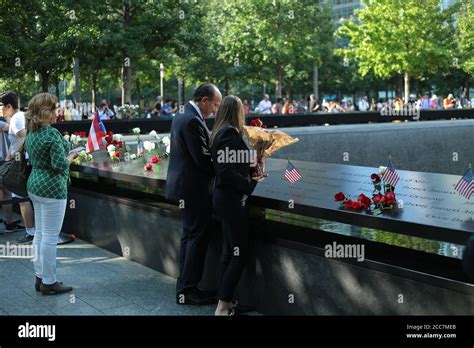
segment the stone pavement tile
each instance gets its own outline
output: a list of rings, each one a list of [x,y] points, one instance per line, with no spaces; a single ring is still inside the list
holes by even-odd
[[[0,307],[2,310],[10,315],[53,315],[53,314],[46,305],[41,303],[35,299],[24,293],[21,289],[10,286],[6,283],[2,285],[0,293]]]
[[[125,315],[139,316],[143,315],[147,316],[150,315],[150,312],[139,306],[135,304],[131,304],[125,306],[113,308],[103,309],[102,312],[106,315],[115,315],[120,316]]]
[[[103,267],[99,264],[91,263],[80,263],[71,265],[58,264],[57,271],[58,279],[65,279],[70,277],[74,277],[74,283],[79,283],[83,281],[89,281],[103,283],[108,283],[113,282],[122,277],[120,275],[107,269]]]
[[[186,305],[179,305],[175,303],[169,302],[163,302],[161,305],[156,307],[150,311],[150,315],[156,315],[179,316],[185,315],[204,316],[213,316],[217,305],[196,306]]]
[[[46,296],[38,295],[41,297],[38,301],[46,306],[54,313],[58,315],[102,315],[102,312],[77,297],[71,297],[72,293],[67,293],[69,294],[64,294],[52,296]],[[72,299],[75,302],[71,303]]]
[[[83,286],[80,284],[74,287],[73,292],[75,296],[88,304],[101,311],[107,309],[111,309],[128,305],[132,304],[130,300],[98,284],[91,286]]]
[[[115,258],[119,258],[119,256],[113,253],[106,250],[80,240],[76,239],[74,242],[67,244],[59,246],[57,247],[63,252],[67,253],[71,258],[84,259],[96,257]]]
[[[126,259],[122,257],[116,258],[110,258],[99,262],[101,265],[109,270],[120,274],[128,277],[141,278],[155,276],[158,274],[163,275],[157,271],[135,262]]]
[[[0,316],[7,316],[8,314],[8,313],[4,311],[0,308]]]

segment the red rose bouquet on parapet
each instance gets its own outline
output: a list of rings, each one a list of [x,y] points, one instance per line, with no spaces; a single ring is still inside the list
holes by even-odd
[[[335,201],[341,203],[341,207],[348,209],[359,210],[365,210],[375,215],[378,215],[387,210],[392,210],[397,204],[396,197],[394,191],[395,187],[382,181],[382,177],[375,173],[371,175],[371,179],[374,186],[371,199],[362,193],[358,196],[356,200],[349,199],[343,192],[340,192],[335,195]],[[380,167],[382,172],[384,167]]]

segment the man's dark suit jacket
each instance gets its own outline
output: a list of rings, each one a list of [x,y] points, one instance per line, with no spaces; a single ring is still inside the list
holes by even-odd
[[[210,184],[214,174],[209,147],[209,138],[210,134],[205,122],[194,108],[189,102],[185,104],[184,113],[176,115],[172,122],[170,138],[171,142],[170,147],[170,156],[167,177],[165,197],[169,200],[176,202],[183,199],[189,203],[195,200],[203,199],[205,195],[210,196]]]

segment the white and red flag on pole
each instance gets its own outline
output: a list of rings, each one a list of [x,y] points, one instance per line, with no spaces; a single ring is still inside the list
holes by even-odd
[[[102,138],[106,135],[106,131],[105,127],[99,117],[98,113],[95,111],[93,122],[92,122],[86,145],[86,152],[92,152],[104,148],[105,146],[102,141]]]

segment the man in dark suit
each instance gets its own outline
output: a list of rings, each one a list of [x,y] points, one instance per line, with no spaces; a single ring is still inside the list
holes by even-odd
[[[212,211],[211,186],[214,174],[209,147],[209,131],[204,120],[216,111],[222,99],[221,93],[214,84],[203,84],[197,88],[194,93],[193,100],[185,104],[183,113],[179,113],[173,118],[170,137],[171,145],[165,195],[167,199],[177,203],[183,211],[183,231],[181,242],[179,265],[179,276],[176,287],[178,304],[190,304],[199,305],[216,303],[215,297],[197,287],[202,276],[209,238],[209,229],[205,228],[210,224]]]

